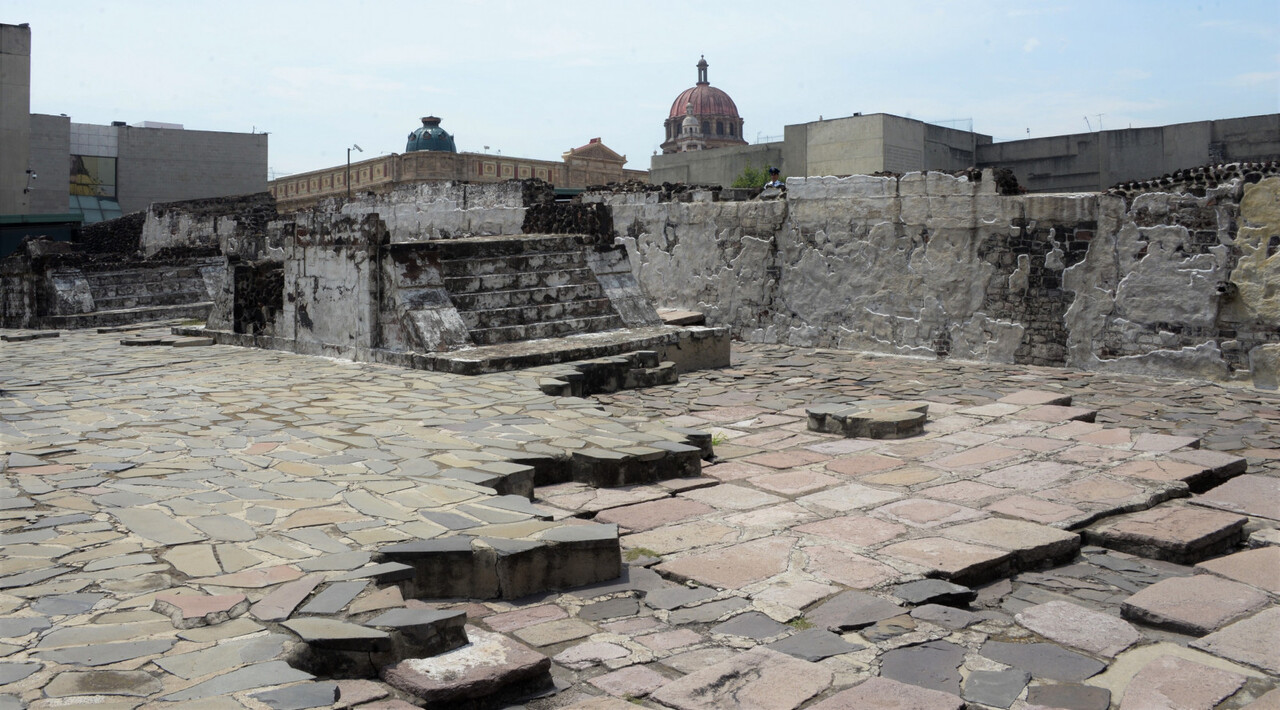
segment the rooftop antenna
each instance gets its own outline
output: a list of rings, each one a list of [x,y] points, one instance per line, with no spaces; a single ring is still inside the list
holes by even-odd
[[[1090,124],[1088,116],[1083,117],[1085,121],[1089,131],[1092,132],[1093,130],[1091,124]]]
[[[1099,122],[1099,131],[1100,131],[1104,130],[1103,129],[1102,117],[1106,114],[1100,113],[1095,115]]]

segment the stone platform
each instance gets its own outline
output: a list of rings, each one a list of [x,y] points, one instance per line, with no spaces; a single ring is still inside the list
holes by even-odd
[[[761,346],[738,347],[731,368],[684,374],[680,382],[585,399],[543,394],[537,370],[466,377],[249,349],[124,347],[118,334],[78,333],[0,345],[0,468],[0,708],[94,703],[114,707],[331,707],[406,708],[424,701],[482,703],[486,686],[524,695],[524,707],[881,707],[1167,707],[1172,697],[1186,707],[1273,707],[1280,675],[1273,639],[1280,630],[1273,542],[1280,542],[1280,397],[1251,390],[1035,368],[899,360]],[[870,440],[808,430],[807,409],[869,398],[926,402],[931,418],[912,439]],[[1176,549],[1178,561],[1151,557],[1148,549]],[[1140,531],[1152,547],[1124,547]]]

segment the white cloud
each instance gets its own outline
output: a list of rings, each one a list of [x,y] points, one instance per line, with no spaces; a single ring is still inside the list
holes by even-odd
[[[1025,42],[1022,47],[1023,51],[1029,53],[1035,50],[1040,44],[1039,39],[1032,37]]]
[[[1230,85],[1238,87],[1251,87],[1269,83],[1275,88],[1280,84],[1280,71],[1274,71],[1272,72],[1251,72],[1236,75],[1230,79]]]

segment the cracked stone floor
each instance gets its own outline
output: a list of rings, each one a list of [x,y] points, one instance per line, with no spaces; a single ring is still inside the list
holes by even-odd
[[[414,690],[418,681],[334,680],[292,668],[282,659],[296,641],[281,620],[359,618],[398,609],[464,612],[473,647],[518,649],[531,668],[548,657],[553,685],[509,701],[511,707],[834,708],[1280,708],[1280,396],[1244,387],[1026,367],[900,359],[735,343],[732,368],[683,375],[678,384],[582,399],[541,395],[536,371],[470,378],[231,347],[124,347],[119,334],[77,331],[0,348],[0,708],[62,706],[256,708],[451,706]],[[396,586],[375,584],[378,547],[479,528],[493,538],[534,539],[552,529],[611,530],[616,524],[626,562],[621,579],[514,600],[405,600]],[[646,455],[682,449],[681,428],[711,432],[717,457],[697,477],[607,490],[566,483],[536,488],[534,501],[495,495],[480,483],[511,473],[512,452],[541,455],[588,450]],[[808,431],[806,407],[867,399],[928,402],[930,419],[922,436],[879,442]]]

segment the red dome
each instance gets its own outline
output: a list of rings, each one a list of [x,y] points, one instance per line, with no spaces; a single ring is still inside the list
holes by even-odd
[[[685,116],[687,104],[692,103],[692,110],[695,115],[721,115],[738,118],[739,114],[734,102],[724,91],[706,84],[701,83],[684,91],[676,98],[671,107],[668,118],[679,118]]]

